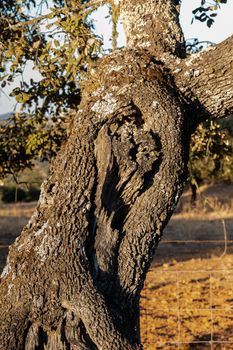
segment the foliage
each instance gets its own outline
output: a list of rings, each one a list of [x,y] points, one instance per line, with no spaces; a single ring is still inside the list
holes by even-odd
[[[201,0],[201,6],[200,6],[196,8],[192,11],[193,15],[192,23],[195,20],[193,19],[203,22],[205,22],[209,28],[211,27],[214,22],[214,18],[217,16],[217,12],[219,8],[220,10],[221,4],[226,4],[227,2],[227,0]]]
[[[196,131],[192,136],[190,149],[189,170],[189,180],[192,186],[196,186],[200,181],[213,179],[233,182],[233,170],[232,166],[233,158],[232,154],[233,148],[233,134],[230,132],[233,127],[232,119],[228,123],[221,121],[217,122],[207,121],[199,126]],[[201,6],[193,10],[193,17],[192,22],[195,19],[206,23],[209,28],[214,23],[214,19],[217,15],[217,11],[221,5],[227,3],[227,0],[213,0],[211,1],[201,0]],[[191,54],[199,52],[205,48],[214,45],[214,43],[207,41],[199,41],[197,38],[186,40],[186,51]]]
[[[31,165],[33,158],[48,159],[55,153],[65,135],[60,118],[55,118],[63,112],[79,106],[81,94],[79,84],[80,79],[86,72],[88,68],[97,58],[101,51],[101,40],[93,32],[93,26],[89,16],[96,6],[87,6],[88,1],[84,0],[67,1],[59,0],[54,0],[52,8],[48,9],[48,4],[46,0],[39,1],[35,0],[12,0],[0,2],[0,23],[2,30],[0,34],[0,53],[1,57],[0,66],[0,79],[2,88],[14,81],[17,76],[21,76],[20,86],[15,87],[10,94],[15,97],[18,104],[17,111],[7,123],[2,123],[0,127],[0,140],[1,144],[0,163],[0,176],[3,177],[9,173],[13,174]],[[24,69],[29,61],[40,76],[39,81],[31,77],[30,82],[24,81]]]
[[[57,118],[41,116],[41,119],[39,116],[35,117],[25,113],[16,113],[9,119],[0,125],[0,142],[1,146],[0,151],[0,177],[4,178],[7,174],[11,174],[15,176],[26,167],[31,168],[34,163],[34,159],[46,160],[50,160],[60,146],[61,143],[66,134],[66,125],[63,117]]]
[[[1,10],[1,21],[4,30],[1,39],[3,47],[1,65],[2,74],[1,79],[3,87],[14,79],[18,74],[22,74],[26,64],[29,61],[33,62],[33,68],[40,73],[41,78],[38,82],[32,78],[29,84],[22,79],[20,86],[14,89],[11,94],[24,109],[28,109],[30,112],[35,111],[46,115],[46,113],[53,114],[59,113],[62,109],[77,106],[80,100],[80,91],[78,82],[82,74],[86,72],[88,65],[96,59],[100,51],[101,41],[93,34],[92,27],[92,23],[87,19],[91,11],[82,7],[86,2],[85,0],[75,1],[75,7],[71,7],[63,4],[57,5],[58,1],[55,1],[54,7],[48,10],[48,14],[32,16],[33,9],[25,16],[25,5],[17,1],[17,16],[12,18],[8,12],[6,16]],[[44,1],[40,2],[41,12],[46,10],[42,10]],[[26,5],[31,6],[31,1],[26,1]]]
[[[229,131],[229,125],[227,128],[220,124],[220,122],[206,121],[206,122],[198,126],[197,130],[192,136],[190,151],[189,170],[189,177],[191,184],[195,184],[203,180],[211,180],[215,179],[233,181],[233,172],[231,168],[233,159],[233,138]],[[233,125],[232,120],[230,120],[231,127]]]
[[[60,116],[55,123],[55,118],[63,112],[67,112],[71,109],[77,109],[81,99],[80,81],[94,61],[102,54],[102,40],[94,32],[94,27],[89,15],[104,3],[109,3],[113,26],[113,48],[116,48],[117,34],[118,7],[109,1],[67,0],[14,0],[7,1],[3,0],[0,4],[0,25],[2,29],[0,36],[0,80],[2,88],[12,83],[17,76],[21,76],[20,86],[15,87],[11,93],[18,103],[17,112],[11,119],[8,124],[2,124],[0,130],[1,153],[0,178],[10,173],[14,174],[31,165],[33,158],[47,159],[51,158],[59,147],[66,133],[61,132]],[[32,76],[29,82],[24,80],[24,70],[29,61],[34,69],[40,77],[39,81]],[[7,133],[13,137],[7,139]],[[49,119],[53,120],[49,124]]]

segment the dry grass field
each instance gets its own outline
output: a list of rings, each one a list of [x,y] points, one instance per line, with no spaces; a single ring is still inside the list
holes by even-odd
[[[201,194],[195,208],[190,207],[190,192],[185,192],[175,213],[164,233],[164,237],[157,251],[151,268],[147,276],[141,302],[141,323],[142,339],[145,350],[179,350],[204,349],[213,350],[233,350],[233,185],[216,185],[212,186],[203,186],[200,190]]]
[[[2,270],[5,263],[5,261],[8,251],[8,246],[13,243],[16,238],[20,233],[22,229],[27,223],[34,210],[36,203],[18,203],[16,204],[0,204],[0,271]]]
[[[141,302],[141,321],[142,337],[144,345],[144,349],[148,350],[161,349],[210,349],[233,349],[233,255],[226,255],[223,257],[213,257],[210,259],[192,259],[182,262],[175,262],[158,267],[152,268],[148,274]]]
[[[188,349],[233,350],[233,185],[204,186],[199,189],[201,194],[195,208],[190,206],[190,191],[185,192],[173,217],[164,233],[164,237],[157,251],[151,268],[148,274],[142,295],[141,310],[141,322],[142,340],[145,350],[171,350],[175,349],[184,350]],[[0,268],[2,269],[7,253],[7,246],[12,243],[28,220],[34,210],[35,202],[30,204],[0,205]]]

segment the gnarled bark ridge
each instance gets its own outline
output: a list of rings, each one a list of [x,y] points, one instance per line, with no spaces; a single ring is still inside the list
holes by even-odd
[[[67,349],[96,349],[107,350],[140,349],[139,316],[139,302],[140,294],[152,257],[161,238],[162,232],[170,217],[181,194],[186,171],[190,133],[195,127],[201,116],[210,116],[212,111],[201,91],[202,80],[196,75],[194,84],[182,83],[181,74],[190,61],[184,57],[182,35],[178,22],[177,1],[148,1],[149,8],[143,5],[148,2],[121,0],[121,9],[123,17],[134,36],[128,48],[117,51],[102,59],[91,73],[83,88],[83,98],[78,112],[72,115],[69,138],[62,148],[52,166],[50,178],[43,184],[41,196],[36,211],[18,239],[12,246],[1,279],[0,345],[2,350]],[[167,19],[170,30],[164,34],[155,22],[159,14],[161,26]],[[225,99],[221,105],[227,103],[227,111],[232,110],[232,101]],[[152,45],[142,46],[145,34]],[[232,76],[228,74],[228,91],[232,86]],[[139,12],[141,20],[137,28],[135,21]],[[151,32],[148,22],[153,24],[154,32]],[[151,17],[148,8],[155,11]],[[208,57],[208,68],[211,63]],[[206,75],[203,69],[201,76]]]

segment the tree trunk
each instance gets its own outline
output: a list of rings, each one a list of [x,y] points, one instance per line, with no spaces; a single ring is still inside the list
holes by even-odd
[[[92,77],[93,92],[88,89],[78,113],[74,115],[70,128],[70,136],[53,165],[51,176],[43,186],[42,194],[36,211],[21,236],[11,248],[7,268],[4,273],[3,284],[4,291],[3,324],[2,340],[3,349],[32,349],[44,345],[46,349],[66,349],[68,344],[77,344],[77,348],[118,349],[136,348],[140,344],[138,324],[139,310],[139,298],[146,272],[165,225],[181,192],[187,156],[188,141],[184,123],[186,108],[178,92],[167,82],[163,72],[150,55],[124,50],[104,59]]]
[[[163,230],[169,219],[181,194],[185,178],[190,134],[196,122],[196,112],[201,110],[200,104],[181,92],[178,75],[172,73],[172,59],[175,67],[178,51],[183,58],[182,34],[178,31],[176,1],[148,2],[151,12],[153,4],[157,12],[148,19],[154,23],[157,13],[168,18],[175,31],[169,38],[169,30],[164,40],[160,29],[157,38],[160,44],[152,45],[146,51],[142,46],[140,36],[150,32],[147,21],[148,9],[139,1],[122,1],[122,13],[128,20],[128,27],[132,28],[133,14],[130,22],[127,13],[134,14],[132,6],[138,4],[143,20],[138,29],[134,25],[135,48],[129,47],[102,59],[83,84],[83,98],[78,112],[72,115],[69,138],[62,148],[52,166],[50,178],[43,184],[41,196],[36,211],[18,239],[11,247],[6,267],[2,275],[0,300],[1,306],[0,322],[1,326],[0,340],[1,350],[42,349],[50,350],[77,349],[125,350],[141,348],[139,326],[139,299],[147,271]],[[156,31],[149,41],[156,42]],[[145,31],[140,30],[144,22]],[[163,56],[164,62],[157,59]]]

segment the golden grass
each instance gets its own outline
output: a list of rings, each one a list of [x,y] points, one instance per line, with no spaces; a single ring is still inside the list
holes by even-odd
[[[20,216],[29,217],[31,216],[35,208],[36,204],[36,202],[31,202],[29,203],[23,203],[5,204],[1,204],[0,207],[0,217],[16,217]]]
[[[0,207],[0,248],[7,246],[13,243],[16,238],[21,232],[23,228],[27,223],[33,212],[35,208],[36,203],[34,202],[32,203],[28,203],[6,204],[1,204]],[[1,269],[3,263],[0,263],[0,269]],[[0,250],[0,254],[2,253]]]
[[[226,255],[222,258],[214,257],[210,259],[193,259],[183,262],[167,264],[150,270],[147,277],[141,300],[141,324],[142,340],[145,350],[168,349],[233,349],[233,291],[232,287],[233,279],[233,255]],[[221,342],[229,342],[229,344],[224,344]],[[210,343],[212,339],[212,348]]]
[[[174,215],[165,230],[163,239],[158,249],[152,266],[147,276],[141,299],[141,323],[142,341],[144,345],[144,350],[189,350],[194,349],[207,350],[233,350],[233,242],[233,185],[218,185],[216,186],[202,186],[195,208],[190,205],[191,191],[185,192]],[[227,239],[227,247],[225,247],[223,222],[225,224]]]
[[[217,185],[215,186],[202,186],[200,189],[200,194],[194,208],[190,203],[191,191],[186,191],[181,199],[177,209],[164,232],[164,240],[219,240],[225,240],[225,234],[227,234],[229,240],[233,240],[233,185]]]
[[[182,218],[186,219],[194,217],[200,219],[202,218],[207,219],[214,219],[231,218],[233,215],[233,185],[222,184],[212,185],[204,185],[200,187],[197,191],[197,201],[195,206],[190,205],[191,195],[191,191],[189,190],[185,191],[180,201],[177,209],[173,217],[175,219],[177,218],[182,219]]]

